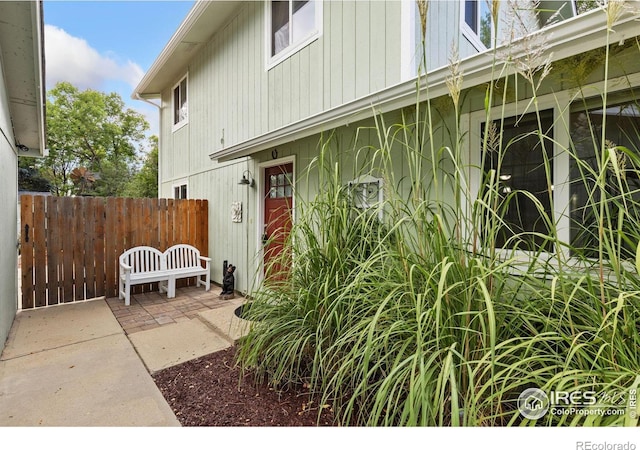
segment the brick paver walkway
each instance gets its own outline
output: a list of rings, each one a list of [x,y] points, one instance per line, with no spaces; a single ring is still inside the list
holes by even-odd
[[[130,334],[154,328],[168,324],[191,320],[200,312],[225,306],[229,304],[228,300],[218,298],[222,288],[212,284],[210,291],[205,291],[203,287],[185,287],[176,289],[176,298],[168,299],[166,295],[155,292],[131,295],[131,306],[125,306],[123,300],[117,298],[110,298],[106,300],[116,318],[126,333]]]

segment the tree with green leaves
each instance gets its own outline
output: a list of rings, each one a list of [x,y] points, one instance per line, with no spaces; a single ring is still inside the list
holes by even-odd
[[[49,181],[43,177],[39,168],[37,159],[32,157],[20,157],[18,161],[18,185],[20,191],[39,192],[50,192],[51,188],[51,185]]]
[[[89,89],[82,92],[68,82],[61,82],[48,92],[47,103],[47,131],[49,156],[43,159],[39,165],[42,174],[51,184],[54,195],[81,195],[118,196],[123,194],[134,173],[134,167],[139,149],[146,139],[145,133],[150,127],[142,115],[126,107],[121,97],[116,93],[104,93]]]
[[[158,195],[158,136],[152,135],[149,139],[151,147],[146,156],[143,164],[139,171],[135,174],[125,190],[123,195],[129,197],[139,197],[156,198]]]

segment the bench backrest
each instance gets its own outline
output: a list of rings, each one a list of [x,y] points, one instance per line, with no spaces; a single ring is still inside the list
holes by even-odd
[[[198,249],[190,245],[184,244],[178,244],[169,248],[163,253],[166,261],[166,268],[170,270],[175,269],[201,267],[200,258],[200,253]]]
[[[153,272],[166,269],[165,260],[162,252],[152,247],[144,246],[138,246],[130,249],[124,252],[119,258],[120,263],[123,263],[131,267],[131,273],[140,273]]]

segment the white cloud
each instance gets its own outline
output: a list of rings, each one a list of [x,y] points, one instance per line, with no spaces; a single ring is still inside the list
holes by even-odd
[[[111,56],[101,54],[89,45],[86,40],[71,35],[62,29],[51,25],[45,25],[45,50],[47,87],[52,88],[58,81],[68,81],[80,89],[90,89],[102,90],[106,81],[124,81],[133,89],[141,79],[144,73],[140,66],[131,61],[119,62]]]

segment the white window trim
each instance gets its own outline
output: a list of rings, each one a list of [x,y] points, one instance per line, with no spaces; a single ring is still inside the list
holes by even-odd
[[[172,184],[171,193],[171,198],[176,200],[175,195],[175,189],[184,186],[186,186],[187,195],[186,199],[189,199],[190,190],[189,188],[189,184],[187,179],[186,179],[176,181]]]
[[[315,31],[311,33],[304,39],[297,43],[290,45],[275,56],[271,56],[272,41],[271,18],[271,0],[265,0],[264,4],[266,9],[265,20],[265,30],[266,36],[265,40],[266,72],[298,52],[321,37],[323,33],[323,0],[313,0],[315,7]]]
[[[466,23],[465,10],[466,4],[465,0],[460,0],[459,4],[460,6],[460,21],[461,31],[463,35],[475,49],[481,52],[487,51],[488,49],[480,39],[479,35]],[[495,46],[494,37],[494,32],[493,28],[495,25],[491,19],[491,26],[492,30],[491,35],[492,45]],[[477,0],[481,2],[486,0]]]
[[[568,92],[563,93],[539,96],[537,109],[541,111],[553,109],[553,156],[554,160],[553,175],[553,199],[554,213],[557,225],[558,239],[564,242],[569,242],[570,234],[570,217],[568,208],[570,203],[569,174],[569,154],[563,150],[569,147],[570,140],[568,127],[570,122],[570,107],[572,99]],[[483,169],[480,165],[482,138],[479,131],[482,123],[493,120],[498,120],[502,117],[507,118],[528,113],[535,111],[529,102],[521,101],[491,108],[489,118],[484,110],[474,112],[467,114],[468,120],[462,120],[462,135],[468,136],[467,143],[470,190],[470,194],[473,199],[477,198],[479,192]],[[505,257],[514,257],[527,262],[530,252],[523,250],[514,251],[508,248],[498,249],[498,253]],[[565,249],[555,249],[550,253],[542,253],[540,257],[549,259],[554,258],[558,251],[565,251]],[[567,253],[564,257],[569,258]]]
[[[172,88],[171,91],[171,113],[172,133],[183,127],[189,123],[189,105],[190,101],[189,84],[189,77],[187,72]],[[186,81],[187,101],[186,103],[187,107],[187,111],[186,118],[174,124],[175,104],[175,99],[174,92],[176,88],[178,88],[183,81]]]
[[[600,96],[606,87],[603,81],[584,86],[581,90],[563,91],[538,97],[538,110],[554,109],[554,209],[557,223],[558,239],[564,242],[570,242],[570,203],[569,154],[562,150],[570,145],[570,122],[571,104],[583,97],[588,98]],[[461,135],[466,137],[462,147],[465,151],[462,162],[467,171],[470,198],[465,204],[472,206],[471,201],[477,199],[482,173],[480,166],[481,137],[479,131],[481,123],[488,119],[484,110],[474,112],[462,114],[460,128]],[[640,73],[608,80],[607,91],[612,94],[629,90],[633,86],[640,86]],[[499,105],[491,108],[491,119],[498,119],[502,115],[508,117],[533,111],[523,109],[531,104],[527,101],[521,101],[503,106]],[[526,264],[530,261],[530,253],[522,250],[501,249],[496,252],[501,257]],[[572,257],[566,249],[555,249],[553,253],[546,253],[539,255],[540,259],[546,259],[552,263],[555,259],[556,255],[560,250],[563,260],[576,265],[576,269],[580,271],[579,261]]]

